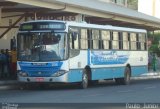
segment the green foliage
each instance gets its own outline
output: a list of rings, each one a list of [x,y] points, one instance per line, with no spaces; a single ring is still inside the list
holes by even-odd
[[[160,55],[159,40],[160,42],[160,33],[156,33],[154,34],[148,34],[148,38],[153,40],[152,43],[151,47],[149,48],[149,52],[153,52],[157,54],[158,55]]]
[[[150,48],[149,49],[150,52],[155,52],[159,51],[158,44],[152,44]]]

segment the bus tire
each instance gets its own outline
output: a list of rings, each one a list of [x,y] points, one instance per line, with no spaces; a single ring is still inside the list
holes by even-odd
[[[88,74],[87,74],[86,70],[84,70],[82,76],[82,80],[80,84],[80,85],[82,89],[86,89],[88,86],[88,82],[89,82],[88,78]]]
[[[122,80],[123,85],[129,85],[131,80],[130,79],[131,75],[131,71],[129,67],[126,67],[124,72],[124,76],[123,81]]]
[[[129,85],[130,83],[131,72],[129,67],[126,67],[124,73],[124,78],[115,78],[115,82],[119,85]]]

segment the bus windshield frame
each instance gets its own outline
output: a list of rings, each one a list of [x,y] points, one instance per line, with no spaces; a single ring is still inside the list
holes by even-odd
[[[17,59],[20,61],[25,61],[38,62],[55,61],[59,61],[66,60],[68,57],[67,37],[67,33],[63,32],[22,32],[24,33],[19,33],[17,36],[18,51],[18,55]]]

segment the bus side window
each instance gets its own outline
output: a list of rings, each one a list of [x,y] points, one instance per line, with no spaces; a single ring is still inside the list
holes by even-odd
[[[138,33],[137,35],[136,33],[136,40],[137,50],[141,50],[140,44],[140,40],[141,40]]]
[[[73,49],[79,49],[79,34],[74,32],[72,32],[69,34],[70,40],[70,48]]]
[[[103,30],[101,31],[102,45],[102,49],[109,49],[110,47],[110,43],[111,37],[110,39],[111,34],[110,36],[110,31]]]
[[[131,50],[137,50],[137,38],[136,40],[137,36],[136,38],[136,33],[130,33],[130,40],[131,46]]]
[[[144,42],[145,50],[147,50],[147,36],[148,35],[144,34],[145,44]]]
[[[122,41],[123,49],[124,50],[129,50],[129,37],[128,39],[129,34],[126,32],[122,32],[122,37],[123,43]]]
[[[92,30],[91,29],[87,29],[87,36],[88,44],[88,48],[86,49],[93,49],[93,44],[91,40]]]
[[[145,47],[146,41],[145,34],[141,33],[138,34],[139,40],[139,45],[141,50],[146,50],[146,45]]]
[[[81,49],[88,49],[89,45],[88,44],[89,40],[88,42],[89,38],[88,40],[88,34],[87,29],[81,29],[81,34],[80,41]]]
[[[119,49],[122,50],[123,48],[123,39],[122,32],[120,32],[118,33],[119,37]]]
[[[119,38],[118,35],[119,37],[119,32],[115,31],[113,31],[113,36],[112,45],[112,49],[119,49]]]
[[[99,49],[100,47],[99,48],[100,43],[99,45],[100,39],[100,35],[99,30],[92,30],[92,34],[91,37],[92,35],[91,40],[93,49]]]

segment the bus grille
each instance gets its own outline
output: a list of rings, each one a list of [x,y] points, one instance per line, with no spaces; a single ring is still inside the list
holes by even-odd
[[[29,76],[34,77],[49,77],[53,74],[57,72],[60,68],[56,67],[23,67],[22,70],[28,73]]]

